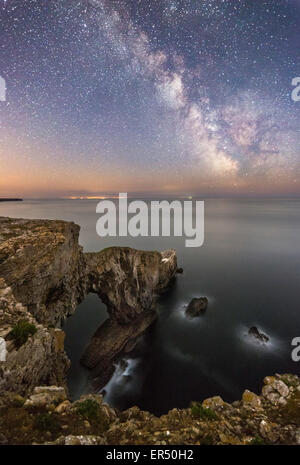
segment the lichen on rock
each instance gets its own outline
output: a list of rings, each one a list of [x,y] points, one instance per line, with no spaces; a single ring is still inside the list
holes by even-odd
[[[92,394],[83,396],[73,403],[65,399],[65,391],[59,387],[36,387],[34,394],[20,402],[18,396],[12,393],[0,395],[0,442],[6,444],[92,445],[142,445],[213,445],[300,444],[300,378],[292,375],[277,375],[265,380],[265,386],[271,386],[274,391],[278,392],[278,388],[285,394],[286,404],[274,404],[263,394],[259,395],[245,390],[241,400],[230,405],[218,396],[197,403],[196,415],[192,404],[190,408],[180,409],[176,408],[159,417],[141,410],[136,406],[122,412],[112,408],[104,403],[101,395]]]

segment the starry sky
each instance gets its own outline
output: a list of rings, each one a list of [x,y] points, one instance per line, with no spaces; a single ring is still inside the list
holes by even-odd
[[[89,196],[120,192],[144,194],[223,196],[249,196],[256,195],[287,196],[300,194],[300,104],[291,99],[292,79],[300,74],[300,0],[0,0],[0,74],[7,82],[7,102],[0,102],[0,196],[49,197]]]

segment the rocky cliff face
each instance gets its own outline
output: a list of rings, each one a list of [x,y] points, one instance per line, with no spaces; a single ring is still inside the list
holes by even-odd
[[[0,372],[0,389],[12,390],[22,393],[30,392],[38,383],[63,383],[68,361],[63,348],[63,332],[59,329],[62,321],[76,310],[77,306],[89,292],[96,292],[107,306],[110,317],[104,328],[97,332],[83,359],[88,367],[93,368],[98,364],[98,376],[102,369],[107,371],[116,355],[127,346],[133,347],[135,340],[155,318],[153,307],[155,295],[163,290],[174,278],[177,268],[176,251],[154,252],[145,252],[127,248],[114,247],[98,253],[84,254],[78,243],[79,227],[73,223],[60,221],[12,219],[0,217],[0,341],[1,345]],[[33,324],[37,331],[24,342],[21,347],[17,347],[10,337],[11,330],[21,319]],[[97,357],[95,350],[99,350]]]
[[[80,228],[76,224],[61,221],[29,220],[0,218],[0,277],[4,278],[7,285],[11,288],[16,300],[26,306],[32,315],[42,324],[56,326],[71,313],[75,310],[78,303],[85,296],[85,268],[82,250],[78,243],[79,232]]]
[[[105,384],[112,373],[113,362],[116,356],[123,351],[127,352],[133,349],[139,337],[156,318],[154,307],[156,295],[166,289],[175,276],[177,267],[176,252],[172,250],[161,252],[148,252],[125,248],[113,247],[96,254],[85,254],[87,268],[89,272],[89,292],[96,292],[106,305],[111,318],[107,321],[96,331],[81,360],[84,365],[91,369],[96,369],[98,389]]]
[[[64,332],[57,328],[48,328],[38,322],[21,303],[17,302],[11,290],[6,284],[4,280],[0,278],[0,336],[3,345],[2,356],[0,359],[0,392],[7,391],[13,391],[24,395],[32,391],[37,384],[54,384],[65,385],[65,378],[66,372],[69,366],[69,361],[64,351]],[[21,347],[17,347],[14,340],[10,336],[11,331],[19,321],[26,321],[33,325],[36,329],[36,333],[31,337]]]
[[[106,303],[108,312],[113,320],[122,325],[128,324],[135,320],[144,312],[151,309],[155,295],[165,289],[176,274],[177,265],[176,254],[175,250],[170,250],[162,252],[151,252],[135,250],[130,248],[112,247],[96,253],[85,254],[86,265],[88,272],[90,292],[96,292],[102,300]]]

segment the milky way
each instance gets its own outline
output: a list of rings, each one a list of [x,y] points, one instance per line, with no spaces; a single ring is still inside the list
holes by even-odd
[[[292,79],[300,74],[300,2],[296,0],[171,0],[0,0],[0,74],[7,82],[7,102],[0,102],[0,195],[62,196],[124,191],[146,193],[198,193],[202,195],[292,195],[300,193],[299,171],[300,139],[299,135],[300,104],[291,99]]]

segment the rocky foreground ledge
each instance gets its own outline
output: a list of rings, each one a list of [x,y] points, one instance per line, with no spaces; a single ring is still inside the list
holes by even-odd
[[[104,403],[100,395],[88,395],[73,403],[68,400],[64,388],[55,386],[45,387],[36,387],[30,397],[24,398],[17,394],[7,392],[0,397],[0,443],[5,444],[95,445],[138,445],[142,444],[157,445],[226,445],[300,444],[300,380],[296,375],[278,375],[265,378],[261,396],[245,390],[241,400],[229,405],[219,397],[210,398],[201,403],[195,402],[187,409],[173,409],[169,413],[158,418],[151,414],[134,407],[122,412],[111,408]]]
[[[97,253],[84,254],[78,243],[79,227],[72,222],[0,218],[0,443],[5,444],[209,444],[300,444],[300,380],[297,376],[285,375],[265,378],[261,396],[245,391],[242,400],[229,405],[217,396],[202,403],[194,402],[190,408],[181,410],[175,409],[158,418],[135,407],[123,412],[110,408],[99,395],[88,395],[73,404],[67,397],[66,378],[69,362],[64,350],[64,334],[60,325],[76,308],[89,292],[96,292],[107,306],[110,318],[95,334],[82,357],[86,366],[97,370],[97,376],[108,372],[118,354],[132,350],[139,336],[155,318],[155,296],[168,287],[174,278],[178,266],[174,249],[163,252],[146,252],[116,247]]]

